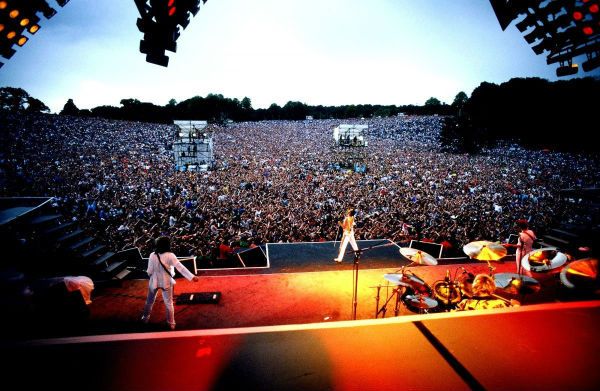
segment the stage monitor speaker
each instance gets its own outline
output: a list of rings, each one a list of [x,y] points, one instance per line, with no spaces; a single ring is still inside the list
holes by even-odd
[[[133,247],[119,252],[113,256],[120,261],[127,261],[127,265],[134,266],[137,268],[141,268],[145,270],[148,264],[143,260],[141,253],[137,247]]]
[[[443,247],[441,244],[411,240],[409,247],[412,248],[423,251],[431,255],[436,258],[441,258],[443,249]]]
[[[243,267],[267,267],[268,265],[267,258],[262,245],[257,247],[241,251],[236,254],[238,259]]]

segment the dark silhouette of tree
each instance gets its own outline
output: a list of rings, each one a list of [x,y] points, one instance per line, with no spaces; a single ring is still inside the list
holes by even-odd
[[[80,111],[74,103],[73,99],[68,99],[59,115],[65,115],[78,116],[80,112]]]
[[[31,96],[24,90],[20,88],[8,87],[0,88],[0,109],[11,111],[21,111],[33,113],[45,113],[50,111],[48,107],[41,101]]]
[[[432,107],[441,106],[441,101],[438,99],[434,97],[430,97],[425,103],[425,106],[428,107]]]
[[[455,98],[451,106],[458,115],[462,114],[463,107],[464,108],[468,101],[468,97],[466,93],[462,91],[460,91],[455,97]]]

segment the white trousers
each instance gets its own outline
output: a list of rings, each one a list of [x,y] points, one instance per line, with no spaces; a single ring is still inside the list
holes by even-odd
[[[344,233],[341,240],[340,248],[338,256],[336,259],[341,261],[342,260],[345,253],[348,243],[349,241],[352,247],[356,252],[359,249],[354,236],[354,232],[353,230],[348,234],[349,233]]]
[[[174,328],[175,324],[174,314],[173,293],[173,284],[168,288],[159,288],[153,289],[149,287],[146,301],[142,317],[142,319],[145,323],[149,320],[152,309],[159,289],[162,291],[162,295],[166,310],[167,323]]]

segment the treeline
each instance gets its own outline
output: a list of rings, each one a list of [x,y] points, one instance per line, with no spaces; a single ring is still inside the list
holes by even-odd
[[[108,106],[102,106],[87,110],[79,110],[70,98],[60,113],[61,115],[91,116],[115,119],[165,123],[169,123],[176,119],[203,119],[215,123],[222,123],[228,120],[237,121],[284,120],[304,120],[308,116],[318,119],[326,119],[333,118],[338,119],[355,118],[386,117],[404,113],[410,115],[450,115],[456,113],[455,107],[441,102],[436,98],[430,98],[423,106],[413,105],[398,106],[392,105],[378,105],[312,106],[298,101],[289,101],[283,107],[273,103],[266,109],[253,109],[250,98],[245,97],[242,100],[227,98],[220,94],[210,94],[205,97],[198,96],[179,102],[172,100],[165,106],[161,106],[150,103],[142,102],[136,99],[122,99],[120,107]]]
[[[599,144],[592,141],[598,125],[598,115],[600,107],[600,79],[584,78],[552,82],[538,78],[516,78],[499,85],[483,82],[475,89],[458,116],[448,119],[442,133],[442,142],[447,148],[459,151],[478,152],[482,147],[494,145],[500,140],[517,142],[524,146],[532,148],[546,148],[554,150],[589,151],[600,151]]]
[[[481,83],[469,97],[463,91],[457,94],[452,104],[446,104],[433,97],[429,99],[422,105],[374,105],[312,106],[298,101],[288,101],[283,107],[274,103],[268,109],[253,109],[251,99],[246,97],[241,100],[229,98],[219,94],[210,94],[205,97],[196,96],[177,103],[174,99],[162,106],[133,99],[121,99],[120,107],[104,106],[80,110],[72,99],[68,99],[60,115],[101,117],[111,119],[166,123],[171,123],[175,119],[200,119],[215,123],[224,123],[228,121],[289,120],[302,120],[309,116],[315,119],[333,119],[388,117],[403,113],[407,115],[430,115],[435,114],[449,116],[440,138],[445,150],[476,153],[486,146],[492,146],[501,140],[518,142],[527,147],[567,150],[600,150],[600,144],[591,141],[597,125],[600,97],[600,78],[583,78],[552,82],[538,78],[515,78],[499,85],[486,82]],[[26,91],[18,88],[5,87],[0,89],[0,109],[15,111],[36,112],[49,112],[48,107],[42,102],[28,95]]]

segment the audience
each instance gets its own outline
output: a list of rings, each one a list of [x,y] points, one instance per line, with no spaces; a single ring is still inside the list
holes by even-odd
[[[502,146],[474,156],[440,152],[439,135],[444,118],[435,116],[411,116],[354,120],[274,121],[237,123],[224,127],[212,125],[216,170],[207,172],[176,172],[171,147],[175,133],[175,126],[90,118],[50,115],[0,113],[5,141],[0,149],[0,196],[55,196],[55,209],[96,235],[115,250],[136,246],[143,254],[152,251],[153,238],[165,235],[173,238],[174,252],[181,256],[196,255],[216,259],[233,251],[268,242],[322,241],[335,239],[338,225],[349,205],[356,207],[356,239],[387,238],[400,243],[415,239],[444,243],[445,256],[460,255],[463,244],[476,240],[503,240],[513,233],[515,219],[527,219],[540,235],[559,222],[590,223],[586,202],[561,196],[559,189],[598,186],[600,182],[598,160],[585,155],[525,150],[513,145]],[[366,155],[368,170],[363,174],[332,169],[333,128],[344,123],[368,124]]]

